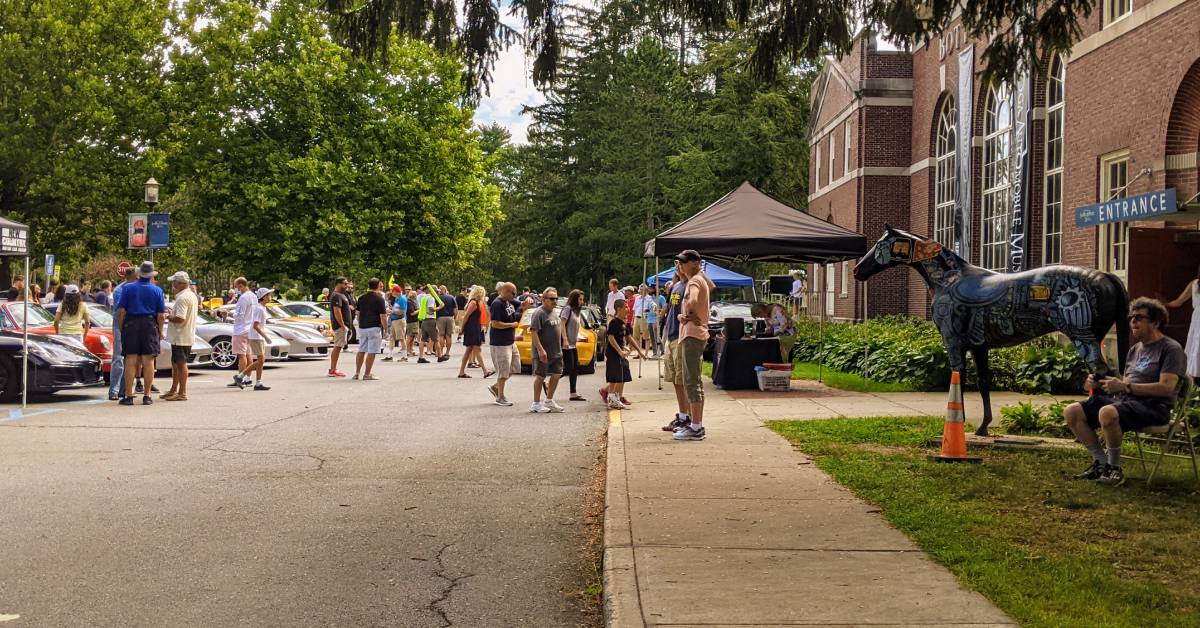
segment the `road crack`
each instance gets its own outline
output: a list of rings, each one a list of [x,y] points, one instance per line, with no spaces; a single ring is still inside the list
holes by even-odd
[[[435,558],[436,568],[434,574],[438,577],[446,581],[446,585],[439,597],[431,601],[427,607],[432,612],[437,615],[441,623],[441,628],[448,628],[453,625],[447,614],[447,610],[439,606],[448,601],[454,591],[462,581],[476,574],[467,574],[451,578],[446,572],[446,568],[443,557],[445,553],[454,544],[450,543],[443,546],[438,552]]]
[[[324,408],[306,408],[302,411],[287,415],[274,420],[264,422],[245,429],[237,429],[238,433],[218,440],[201,448],[201,451],[213,451],[223,453],[232,453],[254,455],[295,457],[302,457],[317,460],[317,466],[310,471],[322,471],[327,459],[310,453],[292,453],[261,451],[253,451],[229,449],[220,446],[226,443],[245,436],[254,431],[286,421],[300,417],[310,412],[318,411]]]

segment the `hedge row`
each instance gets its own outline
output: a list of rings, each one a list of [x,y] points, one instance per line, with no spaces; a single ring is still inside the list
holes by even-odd
[[[920,390],[946,389],[949,379],[949,364],[947,354],[936,326],[930,321],[907,316],[887,316],[860,323],[825,323],[823,338],[818,321],[804,320],[797,322],[797,339],[792,355],[793,360],[816,362],[823,359],[826,365],[840,371],[858,374],[877,381],[906,383]],[[1028,393],[1078,393],[1086,376],[1086,367],[1072,347],[1059,344],[1050,337],[1043,337],[1019,346],[989,351],[993,389],[1018,391]],[[976,381],[973,361],[968,359],[967,386],[974,386]]]

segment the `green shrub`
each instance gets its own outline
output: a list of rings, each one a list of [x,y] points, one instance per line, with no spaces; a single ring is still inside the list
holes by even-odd
[[[830,368],[863,376],[875,381],[907,384],[919,390],[945,389],[949,380],[949,360],[939,332],[931,321],[907,316],[885,316],[862,323],[825,323],[823,333],[819,321],[798,320],[796,342],[791,355],[795,362],[823,362]],[[1060,345],[1051,337],[1043,337],[1018,346],[991,350],[989,354],[993,389],[1056,393],[1078,392],[1087,369],[1075,354],[1073,348]],[[966,387],[978,387],[973,360],[968,357],[968,367],[963,379]]]
[[[1001,426],[1008,434],[1038,435],[1056,437],[1064,437],[1069,435],[1063,415],[1063,410],[1068,403],[1058,402],[1044,408],[1038,408],[1030,402],[1022,402],[1014,406],[1008,406],[1001,409]]]

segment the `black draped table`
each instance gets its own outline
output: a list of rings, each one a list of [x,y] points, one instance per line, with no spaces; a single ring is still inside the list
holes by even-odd
[[[723,389],[758,389],[757,373],[753,367],[767,363],[779,363],[783,362],[780,342],[778,338],[744,338],[728,342],[723,336],[717,336],[713,354],[714,361],[713,374],[714,385]]]

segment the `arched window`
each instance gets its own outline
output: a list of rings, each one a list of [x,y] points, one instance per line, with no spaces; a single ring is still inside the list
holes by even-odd
[[[985,128],[982,188],[981,250],[980,265],[990,270],[1001,271],[1006,269],[1009,237],[1010,189],[1010,161],[1012,134],[1012,103],[1010,89],[1003,84],[989,89],[985,114]]]
[[[1062,263],[1063,150],[1064,106],[1064,93],[1066,65],[1059,55],[1052,60],[1047,84],[1045,150],[1045,184],[1043,244],[1043,264]]]
[[[935,165],[935,178],[933,224],[933,238],[948,248],[953,248],[955,232],[954,225],[957,190],[956,170],[957,166],[956,157],[956,112],[952,98],[947,98],[942,107],[937,122],[937,132],[934,149]]]

